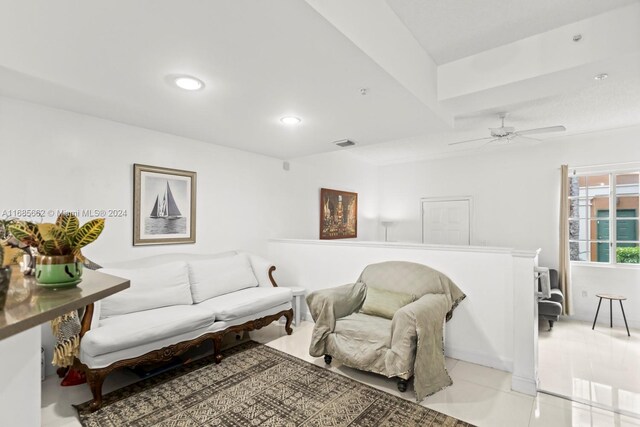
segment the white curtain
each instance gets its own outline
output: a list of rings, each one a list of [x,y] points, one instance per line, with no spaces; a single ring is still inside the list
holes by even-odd
[[[560,230],[559,253],[559,286],[564,295],[563,312],[564,315],[569,315],[573,313],[571,298],[571,282],[569,236],[569,188],[568,165],[562,165],[561,170]]]

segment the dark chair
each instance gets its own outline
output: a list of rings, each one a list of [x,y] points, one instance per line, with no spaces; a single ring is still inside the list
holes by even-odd
[[[550,297],[546,299],[542,299],[538,301],[539,319],[547,320],[549,323],[549,331],[552,330],[554,322],[558,320],[560,315],[562,312],[562,304],[564,300],[564,296],[562,292],[559,288],[558,273],[556,269],[549,269],[549,275],[551,291]],[[540,292],[540,280],[538,280],[538,289]]]

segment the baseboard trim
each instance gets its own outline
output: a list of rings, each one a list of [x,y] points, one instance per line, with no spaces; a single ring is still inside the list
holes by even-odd
[[[445,345],[445,355],[451,358],[492,368],[508,372],[513,372],[513,361],[509,359],[505,359],[472,351],[465,350]],[[302,312],[302,320],[306,320],[313,321],[309,311],[306,310]]]
[[[445,345],[445,354],[447,357],[485,366],[508,372],[513,372],[513,362],[514,361],[493,356],[456,348]]]
[[[610,328],[609,323],[610,322],[609,315],[609,307],[602,307],[595,327],[601,326]],[[561,316],[560,323],[563,318],[581,321],[592,324],[595,316],[595,307],[594,311],[591,315],[581,314],[574,314],[570,316]],[[621,315],[620,307],[614,305],[613,328],[618,328],[625,329],[624,319]],[[630,329],[640,329],[640,323],[633,319],[627,318],[627,322]]]
[[[511,386],[512,390],[529,395],[533,396],[537,396],[538,384],[538,380],[536,379],[527,378],[514,375],[512,375],[512,384]]]

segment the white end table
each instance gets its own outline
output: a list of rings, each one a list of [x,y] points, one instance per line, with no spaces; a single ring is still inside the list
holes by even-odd
[[[301,319],[301,302],[304,297],[306,293],[306,289],[301,287],[288,287],[292,290],[293,296],[292,305],[294,309],[294,325],[299,326]]]

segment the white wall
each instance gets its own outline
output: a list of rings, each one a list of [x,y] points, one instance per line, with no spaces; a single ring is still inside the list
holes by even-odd
[[[595,295],[599,293],[605,293],[624,296],[628,298],[623,303],[626,317],[629,327],[640,328],[640,268],[627,266],[618,267],[594,266],[573,266],[572,271],[574,302],[574,318],[593,323],[599,299]],[[603,300],[598,317],[598,323],[603,327],[609,328],[609,307],[608,300]],[[624,319],[618,302],[613,301],[613,321],[614,327],[624,330]],[[585,291],[587,296],[582,296]]]
[[[371,263],[393,260],[402,260],[425,264],[442,272],[451,278],[467,296],[455,310],[452,320],[447,323],[445,351],[451,357],[517,373],[520,384],[529,382],[529,390],[535,393],[534,350],[535,305],[533,267],[536,261],[536,251],[516,253],[509,249],[493,248],[450,247],[434,245],[417,245],[393,243],[303,240],[281,240],[269,241],[269,257],[278,265],[279,283],[288,286],[301,286],[309,292],[355,282],[364,268]],[[514,359],[515,347],[530,356]],[[525,308],[514,311],[514,300]]]
[[[516,248],[541,248],[540,265],[557,267],[558,263],[560,164],[576,166],[640,161],[640,126],[588,134],[561,138],[534,145],[513,146],[475,155],[385,166],[380,168],[380,216],[398,221],[389,231],[389,240],[419,242],[421,237],[420,199],[424,197],[471,195],[473,199],[472,244]],[[640,325],[640,298],[636,298],[639,270],[622,273],[617,269],[601,270],[596,278],[591,273],[594,267],[589,268],[589,272],[580,270],[586,267],[574,267],[574,305],[576,314],[595,313],[596,300],[592,293],[612,290],[613,283],[618,292],[629,296],[627,316],[635,325]],[[588,291],[586,298],[581,295],[582,289]]]
[[[282,199],[280,190],[286,179],[279,160],[201,142],[68,112],[0,98],[0,139],[2,146],[4,183],[1,209],[126,209],[129,215],[125,218],[108,218],[104,231],[99,240],[86,248],[85,254],[97,262],[136,258],[169,251],[208,253],[237,248],[264,253],[267,238],[281,235],[285,222],[279,211]],[[197,243],[188,245],[132,247],[133,163],[197,171]]]
[[[268,237],[318,238],[319,188],[325,187],[359,192],[359,238],[369,240],[376,238],[378,231],[376,217],[377,201],[377,168],[354,158],[344,151],[298,159],[290,162],[290,171],[284,171],[281,160],[87,116],[0,97],[0,148],[11,160],[3,162],[3,177],[12,177],[11,185],[4,185],[1,209],[127,209],[129,217],[108,219],[105,229],[99,241],[86,248],[85,254],[97,261],[112,261],[146,256],[169,251],[206,253],[238,248],[264,254]],[[194,171],[198,172],[197,211],[197,243],[192,245],[132,247],[132,209],[133,189],[132,166],[139,163]],[[25,164],[25,154],[32,160]]]
[[[19,209],[126,209],[129,215],[125,218],[109,218],[99,240],[82,251],[98,263],[132,259],[170,252],[211,253],[233,249],[242,249],[266,255],[267,239],[273,237],[318,238],[319,188],[326,187],[359,192],[360,207],[359,239],[374,239],[378,230],[375,218],[377,206],[377,169],[373,166],[354,159],[345,151],[292,161],[290,172],[284,171],[281,160],[83,115],[0,97],[0,148],[3,180],[1,186],[0,211]],[[133,167],[134,163],[197,171],[197,244],[132,247]],[[48,324],[43,326],[43,344],[50,360],[53,341]],[[48,375],[54,369],[47,363]]]
[[[358,236],[356,240],[379,240],[381,236],[378,218],[378,167],[360,160],[353,155],[346,149],[341,151],[311,156],[290,161],[290,170],[287,178],[285,199],[287,204],[287,227],[283,237],[305,239],[319,239],[320,204],[320,188],[327,188],[358,193]]]

